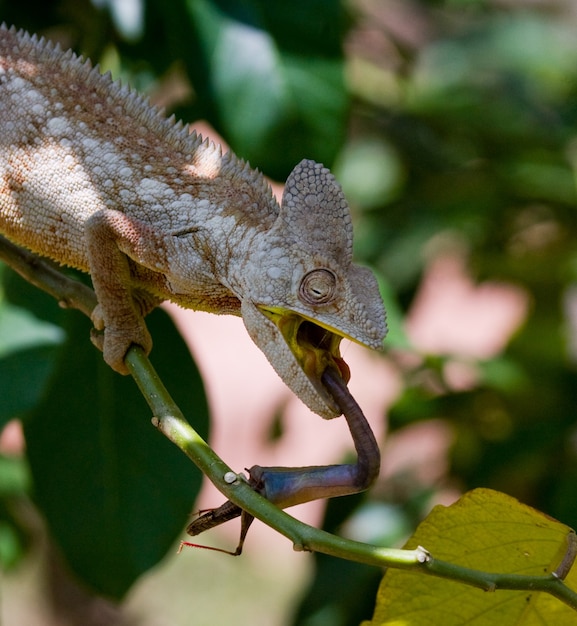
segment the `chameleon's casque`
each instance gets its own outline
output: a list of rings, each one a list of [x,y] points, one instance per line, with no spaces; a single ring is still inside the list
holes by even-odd
[[[104,329],[103,347],[105,360],[117,371],[126,372],[122,359],[133,342],[150,352],[151,340],[142,317],[165,299],[189,308],[217,313],[242,315],[249,334],[287,385],[314,411],[327,418],[341,412],[319,379],[328,364],[335,364],[346,380],[348,371],[338,352],[341,336],[378,349],[386,332],[384,309],[373,273],[352,263],[352,228],[349,209],[340,187],[327,169],[312,161],[301,161],[289,176],[280,207],[263,176],[230,153],[225,153],[152,107],[146,99],[115,82],[70,51],[65,53],[51,43],[2,26],[0,32],[0,231],[11,240],[53,260],[90,272],[99,303],[92,316],[96,329]]]

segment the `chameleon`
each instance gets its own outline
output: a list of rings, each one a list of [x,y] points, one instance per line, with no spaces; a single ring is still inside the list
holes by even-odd
[[[324,165],[305,158],[288,175],[280,204],[263,174],[230,152],[209,141],[150,104],[149,100],[71,51],[62,51],[58,44],[0,25],[0,234],[39,255],[90,274],[98,303],[91,316],[96,333],[91,336],[112,368],[123,375],[129,373],[123,359],[133,343],[149,354],[153,343],[143,318],[154,308],[167,300],[189,309],[241,316],[247,331],[286,385],[314,412],[329,420],[343,411],[321,378],[328,367],[338,372],[346,385],[351,374],[339,351],[344,337],[369,348],[379,349],[386,333],[385,311],[373,272],[352,262],[353,232],[350,208],[338,181]]]

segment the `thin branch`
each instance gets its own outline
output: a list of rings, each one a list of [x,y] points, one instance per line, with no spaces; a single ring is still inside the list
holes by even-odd
[[[237,475],[237,481],[230,481],[230,475],[234,473],[189,424],[171,397],[141,349],[137,347],[130,350],[126,358],[126,364],[151,408],[154,416],[153,422],[162,433],[183,451],[228,499],[293,541],[295,550],[312,550],[312,545],[326,544],[331,548],[322,551],[345,558],[349,551],[353,550],[357,561],[379,566],[392,565],[399,567],[413,566],[424,561],[426,553],[422,549],[412,550],[389,549],[376,547],[340,538],[302,523],[289,515],[258,494],[247,484],[242,475]]]
[[[436,559],[424,548],[409,550],[384,548],[342,538],[304,524],[276,507],[249,487],[242,475],[237,475],[237,480],[230,481],[231,470],[188,423],[170,395],[142,350],[135,345],[127,354],[126,364],[152,411],[154,425],[189,457],[226,498],[291,540],[295,550],[319,552],[337,557],[380,567],[415,570],[425,574],[455,581],[489,591],[502,589],[548,593],[577,611],[577,593],[564,584],[562,579],[569,571],[577,553],[574,534],[569,537],[567,551],[560,565],[553,574],[538,576],[486,573]],[[53,296],[66,306],[75,307],[89,316],[96,302],[94,294],[87,288],[61,274],[51,266],[0,237],[0,258],[13,267],[25,278]]]
[[[30,283],[44,291],[56,299],[62,308],[76,308],[89,317],[97,303],[96,297],[93,290],[76,280],[70,279],[48,261],[42,259],[36,255],[14,244],[0,234],[0,259],[8,265]]]
[[[183,416],[142,351],[137,348],[130,350],[126,360],[127,365],[153,412],[155,425],[196,464],[226,498],[292,541],[295,550],[314,551],[345,559],[381,567],[418,570],[426,574],[456,581],[488,591],[494,591],[498,589],[539,591],[551,594],[577,611],[577,593],[565,585],[557,574],[541,576],[488,573],[471,569],[436,559],[424,548],[420,547],[414,550],[388,549],[342,538],[303,523],[278,508],[257,493],[240,477],[231,484],[228,477],[232,471],[196,432]],[[569,537],[566,557],[563,561],[565,575],[569,570],[567,560],[575,560],[574,537],[573,533]]]

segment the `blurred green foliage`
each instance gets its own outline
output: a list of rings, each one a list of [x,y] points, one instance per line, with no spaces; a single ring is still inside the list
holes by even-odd
[[[187,121],[207,119],[239,155],[280,181],[300,158],[309,157],[331,166],[342,183],[354,213],[357,257],[377,270],[391,315],[388,359],[403,376],[404,390],[388,416],[390,433],[400,433],[433,418],[448,425],[453,436],[448,473],[433,488],[411,475],[396,476],[375,492],[388,500],[378,524],[391,524],[391,533],[371,531],[385,542],[408,533],[426,512],[435,493],[448,487],[466,490],[481,486],[504,491],[574,527],[577,523],[576,361],[577,357],[577,226],[575,174],[577,162],[577,16],[571,0],[497,2],[486,0],[352,0],[348,1],[184,0],[142,2],[142,16],[130,22],[115,12],[116,2],[0,2],[0,19],[39,33],[57,37],[143,89],[153,89],[171,72],[191,86],[193,95],[172,108]],[[529,297],[529,315],[500,355],[466,362],[479,373],[475,383],[465,390],[453,389],[445,374],[460,354],[423,354],[411,345],[402,328],[403,317],[410,310],[430,258],[437,251],[459,252],[475,282],[488,280],[514,284]],[[355,624],[369,614],[375,593],[348,593],[357,579],[378,581],[378,573],[332,560],[327,567],[323,557],[294,623],[303,626]],[[363,498],[351,498],[329,505],[326,528],[337,529],[352,515],[363,515]],[[33,371],[40,381],[45,374],[41,359]]]

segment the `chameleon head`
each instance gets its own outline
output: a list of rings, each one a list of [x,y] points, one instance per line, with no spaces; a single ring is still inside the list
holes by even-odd
[[[242,299],[242,315],[249,334],[265,354],[281,378],[310,409],[328,419],[340,415],[340,409],[321,381],[322,374],[328,366],[337,367],[346,383],[349,378],[349,369],[339,353],[340,340],[344,337],[371,348],[380,348],[386,332],[385,313],[375,277],[370,270],[352,264],[352,226],[348,204],[340,187],[330,172],[320,164],[306,160],[297,165],[287,180],[279,214],[273,227],[266,232],[255,247],[249,266],[252,270],[250,296]]]

